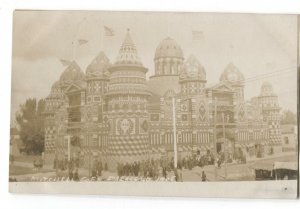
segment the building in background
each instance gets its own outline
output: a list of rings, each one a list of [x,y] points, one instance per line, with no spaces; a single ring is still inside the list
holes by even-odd
[[[297,151],[298,147],[297,129],[297,125],[293,125],[283,124],[285,125],[281,125],[282,143],[282,151],[285,152],[293,152]]]
[[[172,39],[168,37],[160,42],[154,54],[155,74],[146,79],[147,68],[143,66],[134,43],[128,31],[122,44],[115,62],[111,63],[103,51],[99,53],[87,68],[85,74],[74,61],[65,69],[58,81],[53,84],[49,95],[46,99],[45,152],[46,162],[51,163],[56,159],[77,158],[82,160],[84,166],[89,166],[93,159],[100,159],[108,164],[109,168],[114,169],[117,163],[134,162],[153,158],[172,157],[174,152],[173,145],[173,130],[172,99],[175,98],[177,146],[179,158],[187,155],[211,152],[215,154],[225,152],[233,159],[237,153],[243,153],[248,157],[261,157],[279,152],[282,148],[278,99],[270,83],[263,83],[260,94],[249,101],[245,101],[244,94],[245,79],[242,73],[233,63],[229,63],[220,76],[219,83],[207,87],[206,70],[193,54],[185,59],[181,47]]]
[[[20,156],[23,148],[23,144],[20,138],[19,131],[18,132],[17,128],[10,128],[10,158],[14,158],[12,159],[10,160],[14,161],[12,160],[16,157]]]

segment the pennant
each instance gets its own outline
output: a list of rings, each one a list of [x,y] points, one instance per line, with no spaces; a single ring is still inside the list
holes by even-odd
[[[83,45],[84,44],[88,43],[88,40],[83,39],[79,39],[78,42],[79,46]]]
[[[204,37],[204,35],[202,31],[192,31],[192,39],[195,41],[202,40]]]
[[[113,29],[106,26],[104,26],[104,35],[107,36],[114,36],[114,30]]]
[[[61,64],[64,66],[69,66],[72,62],[68,60],[62,59],[60,59]]]

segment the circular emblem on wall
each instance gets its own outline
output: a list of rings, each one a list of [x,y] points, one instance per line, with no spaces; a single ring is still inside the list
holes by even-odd
[[[130,119],[124,118],[126,119],[121,119],[118,121],[117,128],[118,132],[123,135],[124,134],[131,134],[133,131],[133,126],[134,124],[132,120]]]

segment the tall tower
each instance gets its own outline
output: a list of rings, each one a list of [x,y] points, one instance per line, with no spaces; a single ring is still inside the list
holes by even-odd
[[[224,149],[227,145],[229,152],[234,153],[235,149],[235,144],[243,142],[243,139],[253,139],[253,134],[249,130],[246,107],[246,104],[244,100],[244,83],[245,79],[243,75],[237,67],[233,63],[229,63],[224,70],[220,77],[220,82],[225,86],[229,87],[227,95],[225,93],[225,89],[220,91],[219,96],[216,101],[217,111],[217,121],[222,124],[223,124],[226,130],[224,134],[220,126],[219,127],[219,132],[215,134],[217,138],[223,138],[225,134],[224,147]]]
[[[172,38],[168,37],[169,38],[164,39],[158,46],[155,53],[155,59],[154,57],[155,67],[155,74],[156,76],[161,75],[178,75],[181,73],[183,62],[183,53],[181,48]]]
[[[239,70],[233,63],[229,63],[222,74],[221,73],[220,81],[228,85],[232,88],[234,92],[233,99],[233,103],[235,107],[235,112],[234,116],[235,120],[239,122],[239,123],[243,122],[247,122],[246,111],[246,107],[244,99],[244,83],[245,79],[243,75]]]
[[[208,118],[207,117],[208,108],[205,96],[205,92],[206,74],[204,67],[200,63],[194,55],[191,55],[185,62],[181,73],[179,79],[181,90],[180,94],[181,96],[181,112],[190,115],[190,121],[196,121],[197,118],[202,122],[207,122]]]
[[[58,127],[56,125],[56,120],[55,122],[57,112],[63,105],[66,98],[60,86],[60,82],[56,81],[52,86],[50,93],[46,99],[45,100],[45,109],[43,114],[45,115],[45,145],[44,145],[46,163],[52,163],[54,159],[56,152],[55,148],[57,145],[57,135],[59,131]]]
[[[278,95],[274,94],[272,86],[269,82],[265,82],[262,86],[260,95],[258,96],[258,100],[261,110],[263,118],[263,120],[267,122],[269,127],[269,136],[268,145],[271,146],[276,145],[280,145],[281,141],[280,122],[280,109],[278,102]]]
[[[204,94],[206,79],[206,73],[204,68],[197,59],[194,55],[191,55],[186,61],[184,64],[183,69],[180,75],[179,81],[181,85],[181,94],[189,97],[197,95],[202,95]]]
[[[148,154],[148,119],[147,102],[149,94],[146,89],[146,75],[147,69],[142,64],[138,56],[136,48],[128,30],[125,38],[122,44],[116,61],[113,66],[109,69],[110,75],[109,90],[107,94],[108,104],[108,121],[109,131],[108,136],[110,162],[109,166],[113,170],[118,162],[134,162],[134,161],[146,159]]]
[[[169,37],[162,40],[157,47],[155,53],[154,61],[155,69],[155,75],[150,76],[148,84],[148,89],[158,95],[163,96],[172,89],[175,93],[179,93],[180,89],[179,80],[179,76],[182,70],[183,62],[184,59],[182,50],[180,46],[178,45],[176,41]]]
[[[185,138],[186,134],[190,134],[192,139],[192,143],[184,144],[189,146],[192,148],[189,150],[206,150],[209,146],[210,140],[210,134],[208,126],[209,122],[209,106],[206,95],[205,91],[206,77],[206,72],[204,68],[193,54],[184,62],[184,64],[179,78],[179,82],[181,87],[180,98],[181,96],[181,105],[179,114],[181,114],[181,122],[189,124],[188,128],[184,128],[180,131],[182,132],[181,137],[183,142],[186,142]]]
[[[72,84],[82,80],[84,77],[84,75],[80,68],[74,60],[65,69],[60,76],[59,81],[55,82],[52,87],[49,95],[46,99],[46,105],[44,113],[46,118],[45,123],[45,152],[47,163],[53,162],[53,158],[56,157],[60,158],[64,157],[66,149],[65,137],[68,133],[67,132],[68,121],[69,121],[71,115],[75,115],[75,118],[80,120],[80,109],[74,113],[67,110],[71,101],[67,94],[66,94],[68,89]]]
[[[83,149],[94,154],[101,158],[101,160],[106,157],[107,143],[107,129],[106,124],[107,120],[106,111],[106,104],[105,95],[108,90],[109,74],[108,69],[111,65],[105,53],[101,51],[92,61],[88,66],[86,70],[86,80],[87,84],[86,91],[86,104],[84,107],[84,120],[85,124],[84,129],[85,141],[88,142],[83,144]]]

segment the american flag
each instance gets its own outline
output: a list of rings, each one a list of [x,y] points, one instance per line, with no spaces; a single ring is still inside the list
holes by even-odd
[[[69,66],[71,63],[71,61],[63,59],[60,59],[61,64],[64,66]]]
[[[204,37],[204,35],[202,31],[198,31],[194,30],[193,32],[192,30],[192,38],[194,41],[198,41],[203,39]]]
[[[83,45],[84,44],[88,43],[88,40],[83,39],[79,39],[78,42],[79,46]]]

